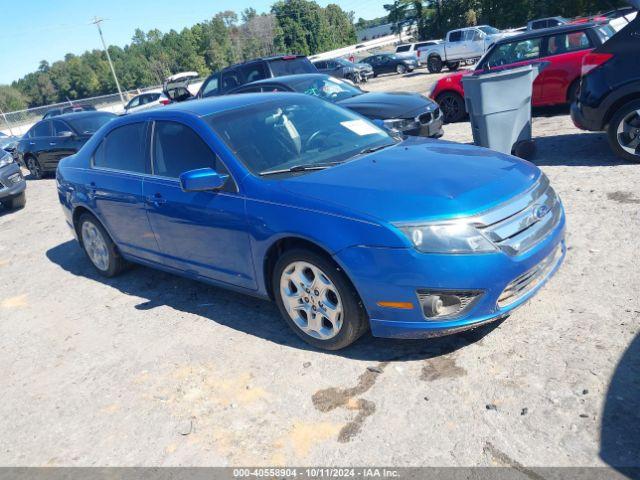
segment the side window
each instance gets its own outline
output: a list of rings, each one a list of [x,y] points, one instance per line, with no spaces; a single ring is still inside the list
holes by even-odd
[[[148,99],[148,103],[150,102],[154,102],[158,100],[160,96],[160,93],[152,93],[154,94],[149,94],[147,95]]]
[[[127,106],[127,108],[133,108],[139,106],[140,102],[140,96],[137,96],[132,99]]]
[[[201,138],[198,134],[189,127],[180,123],[165,121],[159,121],[155,123],[153,143],[153,171],[155,175],[172,178],[178,178],[181,174],[191,170],[203,168],[213,168],[217,173],[228,174],[227,169],[217,156]]]
[[[322,61],[320,62],[316,62],[315,64],[316,68],[320,70],[322,69],[326,69],[326,62]]]
[[[536,21],[532,23],[532,29],[536,30],[537,29],[543,29],[547,27],[546,21]]]
[[[230,70],[223,73],[221,79],[221,92],[226,92],[241,85],[242,83],[239,78],[238,71],[234,69],[235,70]]]
[[[454,31],[449,33],[449,42],[458,42],[462,41],[463,37],[463,31]]]
[[[211,77],[207,82],[204,87],[202,96],[205,97],[213,96],[218,94],[218,85],[219,87],[218,75]]]
[[[479,41],[483,39],[484,37],[481,31],[477,30],[470,30],[465,33],[465,40],[472,41]]]
[[[265,67],[262,62],[257,62],[242,66],[239,70],[243,74],[244,79],[243,83],[249,83],[267,78],[267,72]]]
[[[523,41],[499,45],[491,50],[487,57],[485,64],[490,68],[536,59],[540,57],[542,40],[541,38],[537,38]]]
[[[57,137],[61,136],[62,131],[63,132],[72,132],[72,129],[65,123],[59,120],[52,120],[53,132],[53,136]]]
[[[593,47],[585,31],[580,31],[557,35],[549,37],[548,44],[548,55],[558,55],[570,52],[587,49]]]
[[[397,53],[410,51],[411,47],[411,45],[401,45],[403,46],[398,46],[396,50]]]
[[[50,121],[43,121],[38,124],[33,128],[33,132],[32,137],[46,137],[51,136],[51,128]]]
[[[136,123],[116,128],[105,137],[95,153],[93,161],[95,167],[105,168],[137,173],[146,173],[146,123]]]

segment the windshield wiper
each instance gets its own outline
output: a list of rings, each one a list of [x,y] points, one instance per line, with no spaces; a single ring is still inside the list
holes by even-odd
[[[395,146],[397,144],[393,143],[389,143],[391,144],[384,144],[379,146],[373,147],[369,147],[362,150],[353,156],[352,158],[363,155],[371,154],[389,147]]]
[[[264,171],[259,173],[260,176],[274,175],[276,174],[301,172],[318,170],[322,170],[335,165],[342,162],[333,162],[331,163],[315,164],[297,165],[284,169],[272,170]]]

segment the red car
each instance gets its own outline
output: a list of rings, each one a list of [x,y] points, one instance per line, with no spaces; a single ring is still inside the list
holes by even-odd
[[[570,104],[576,95],[580,83],[582,61],[583,57],[615,34],[615,30],[606,23],[590,23],[565,25],[548,29],[536,30],[512,37],[508,37],[497,42],[480,61],[474,71],[468,70],[454,73],[440,79],[429,95],[440,105],[445,121],[449,123],[459,121],[466,117],[462,77],[488,70],[494,71],[539,62],[548,62],[548,65],[534,82],[532,103],[534,107]]]

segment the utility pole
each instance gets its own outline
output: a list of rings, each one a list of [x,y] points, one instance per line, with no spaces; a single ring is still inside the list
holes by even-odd
[[[106,54],[108,62],[116,84],[121,101],[123,106],[125,105],[125,100],[122,92],[120,86],[113,64],[105,42],[101,28],[101,23],[105,20],[101,18],[94,17],[94,21],[91,23],[97,26],[104,50]]]

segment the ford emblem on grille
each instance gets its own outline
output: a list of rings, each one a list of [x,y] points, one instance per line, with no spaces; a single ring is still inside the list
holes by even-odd
[[[549,206],[544,205],[540,205],[533,210],[533,217],[537,220],[541,220],[550,210]]]

